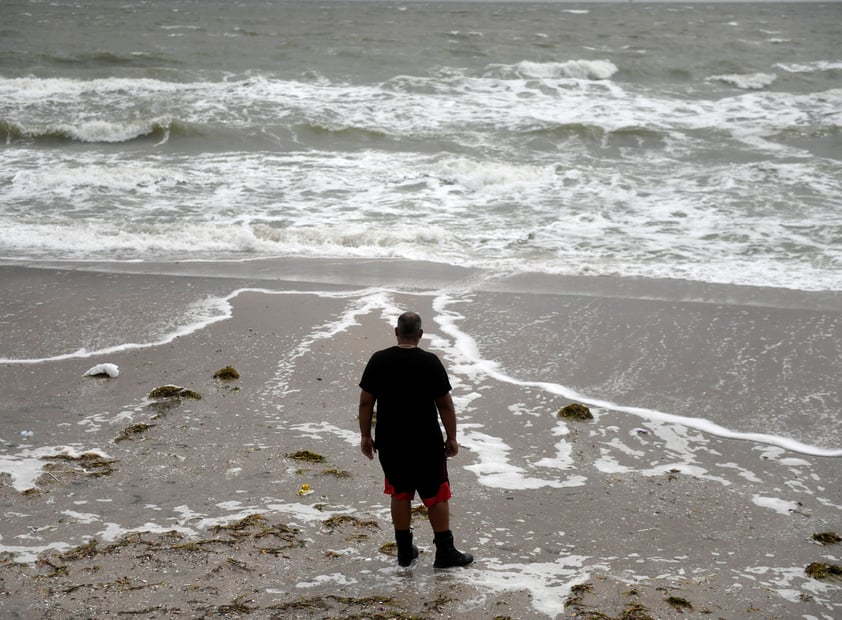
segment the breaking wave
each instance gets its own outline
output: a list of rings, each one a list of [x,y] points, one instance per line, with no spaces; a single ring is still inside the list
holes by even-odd
[[[618,71],[618,67],[608,60],[573,60],[562,62],[535,62],[526,60],[512,65],[492,65],[489,70],[488,77],[499,77],[503,79],[521,79],[525,78],[538,79],[570,79],[593,80],[608,80]]]
[[[174,135],[196,135],[200,133],[197,126],[164,118],[145,120],[117,122],[98,120],[53,123],[42,125],[27,125],[0,119],[0,135],[5,135],[5,142],[10,143],[21,140],[32,141],[62,141],[88,143],[125,143],[140,139],[155,139],[161,142],[166,142]]]
[[[707,81],[719,81],[744,90],[759,90],[767,87],[774,83],[777,78],[776,74],[758,73],[750,74],[735,74],[717,75],[709,77]]]

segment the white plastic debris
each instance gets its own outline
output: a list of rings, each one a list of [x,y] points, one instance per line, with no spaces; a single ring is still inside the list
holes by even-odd
[[[99,364],[89,369],[83,376],[107,376],[113,378],[119,377],[119,369],[116,364],[106,363],[102,364]]]

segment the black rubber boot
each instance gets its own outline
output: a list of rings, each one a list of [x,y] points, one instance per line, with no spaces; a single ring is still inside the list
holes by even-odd
[[[435,533],[434,538],[434,542],[436,546],[436,554],[434,564],[434,568],[447,568],[461,566],[465,566],[473,562],[473,556],[467,553],[463,553],[454,548],[453,532],[449,531]]]
[[[411,530],[395,530],[395,535],[397,546],[397,552],[398,562],[401,567],[405,567],[410,566],[414,559],[418,557],[419,553],[418,549],[413,543],[413,536]]]

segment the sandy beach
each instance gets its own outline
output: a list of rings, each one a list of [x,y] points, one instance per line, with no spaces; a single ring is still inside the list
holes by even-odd
[[[299,618],[832,618],[842,616],[842,580],[816,580],[804,571],[814,562],[840,565],[842,546],[814,541],[813,534],[842,531],[836,377],[840,312],[832,295],[806,308],[798,303],[690,300],[680,288],[618,294],[621,285],[525,292],[514,282],[461,292],[459,274],[450,288],[367,289],[347,277],[262,280],[4,267],[3,357],[46,357],[47,339],[66,338],[68,353],[78,350],[61,326],[90,325],[98,307],[111,313],[98,324],[101,353],[0,365],[0,507],[0,614],[5,618],[198,617]],[[439,353],[452,375],[462,451],[450,464],[453,527],[458,545],[477,557],[469,569],[433,571],[430,527],[420,511],[413,524],[422,555],[410,569],[399,569],[389,544],[393,539],[379,467],[359,453],[356,414],[359,374],[372,351],[391,345],[395,311],[412,307],[426,318],[424,347]],[[106,340],[119,323],[128,335],[165,314],[161,303],[178,304],[178,290],[218,295],[227,309],[215,320],[154,345],[122,336],[123,348]],[[774,425],[791,405],[787,393],[812,415],[801,430],[782,435]],[[785,378],[761,354],[774,333],[789,333]],[[580,400],[591,408],[593,420],[559,419],[559,408]],[[151,398],[151,391],[166,384],[183,387],[202,397]],[[117,378],[81,376],[100,362],[119,366]],[[733,378],[723,359],[757,366]],[[26,295],[52,294],[51,301],[25,307]],[[240,377],[224,381],[213,374],[230,365]],[[824,408],[811,405],[807,393],[824,394]],[[816,446],[822,423],[827,425],[826,442]]]

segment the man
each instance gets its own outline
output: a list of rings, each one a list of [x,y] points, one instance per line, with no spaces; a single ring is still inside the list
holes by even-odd
[[[361,452],[371,460],[376,450],[385,476],[385,493],[391,495],[391,511],[398,551],[399,566],[408,567],[419,553],[412,541],[411,520],[411,502],[417,492],[427,509],[436,548],[434,567],[441,568],[469,565],[473,560],[472,555],[456,550],[449,522],[449,501],[451,494],[447,470],[447,458],[456,456],[459,448],[456,439],[456,414],[450,394],[451,387],[446,371],[437,356],[418,347],[423,334],[421,317],[413,312],[406,312],[399,317],[395,331],[398,345],[376,352],[369,360],[360,382],[359,420],[361,435]],[[371,435],[375,403],[377,403],[376,442]],[[447,434],[444,441],[438,421],[439,417]]]

